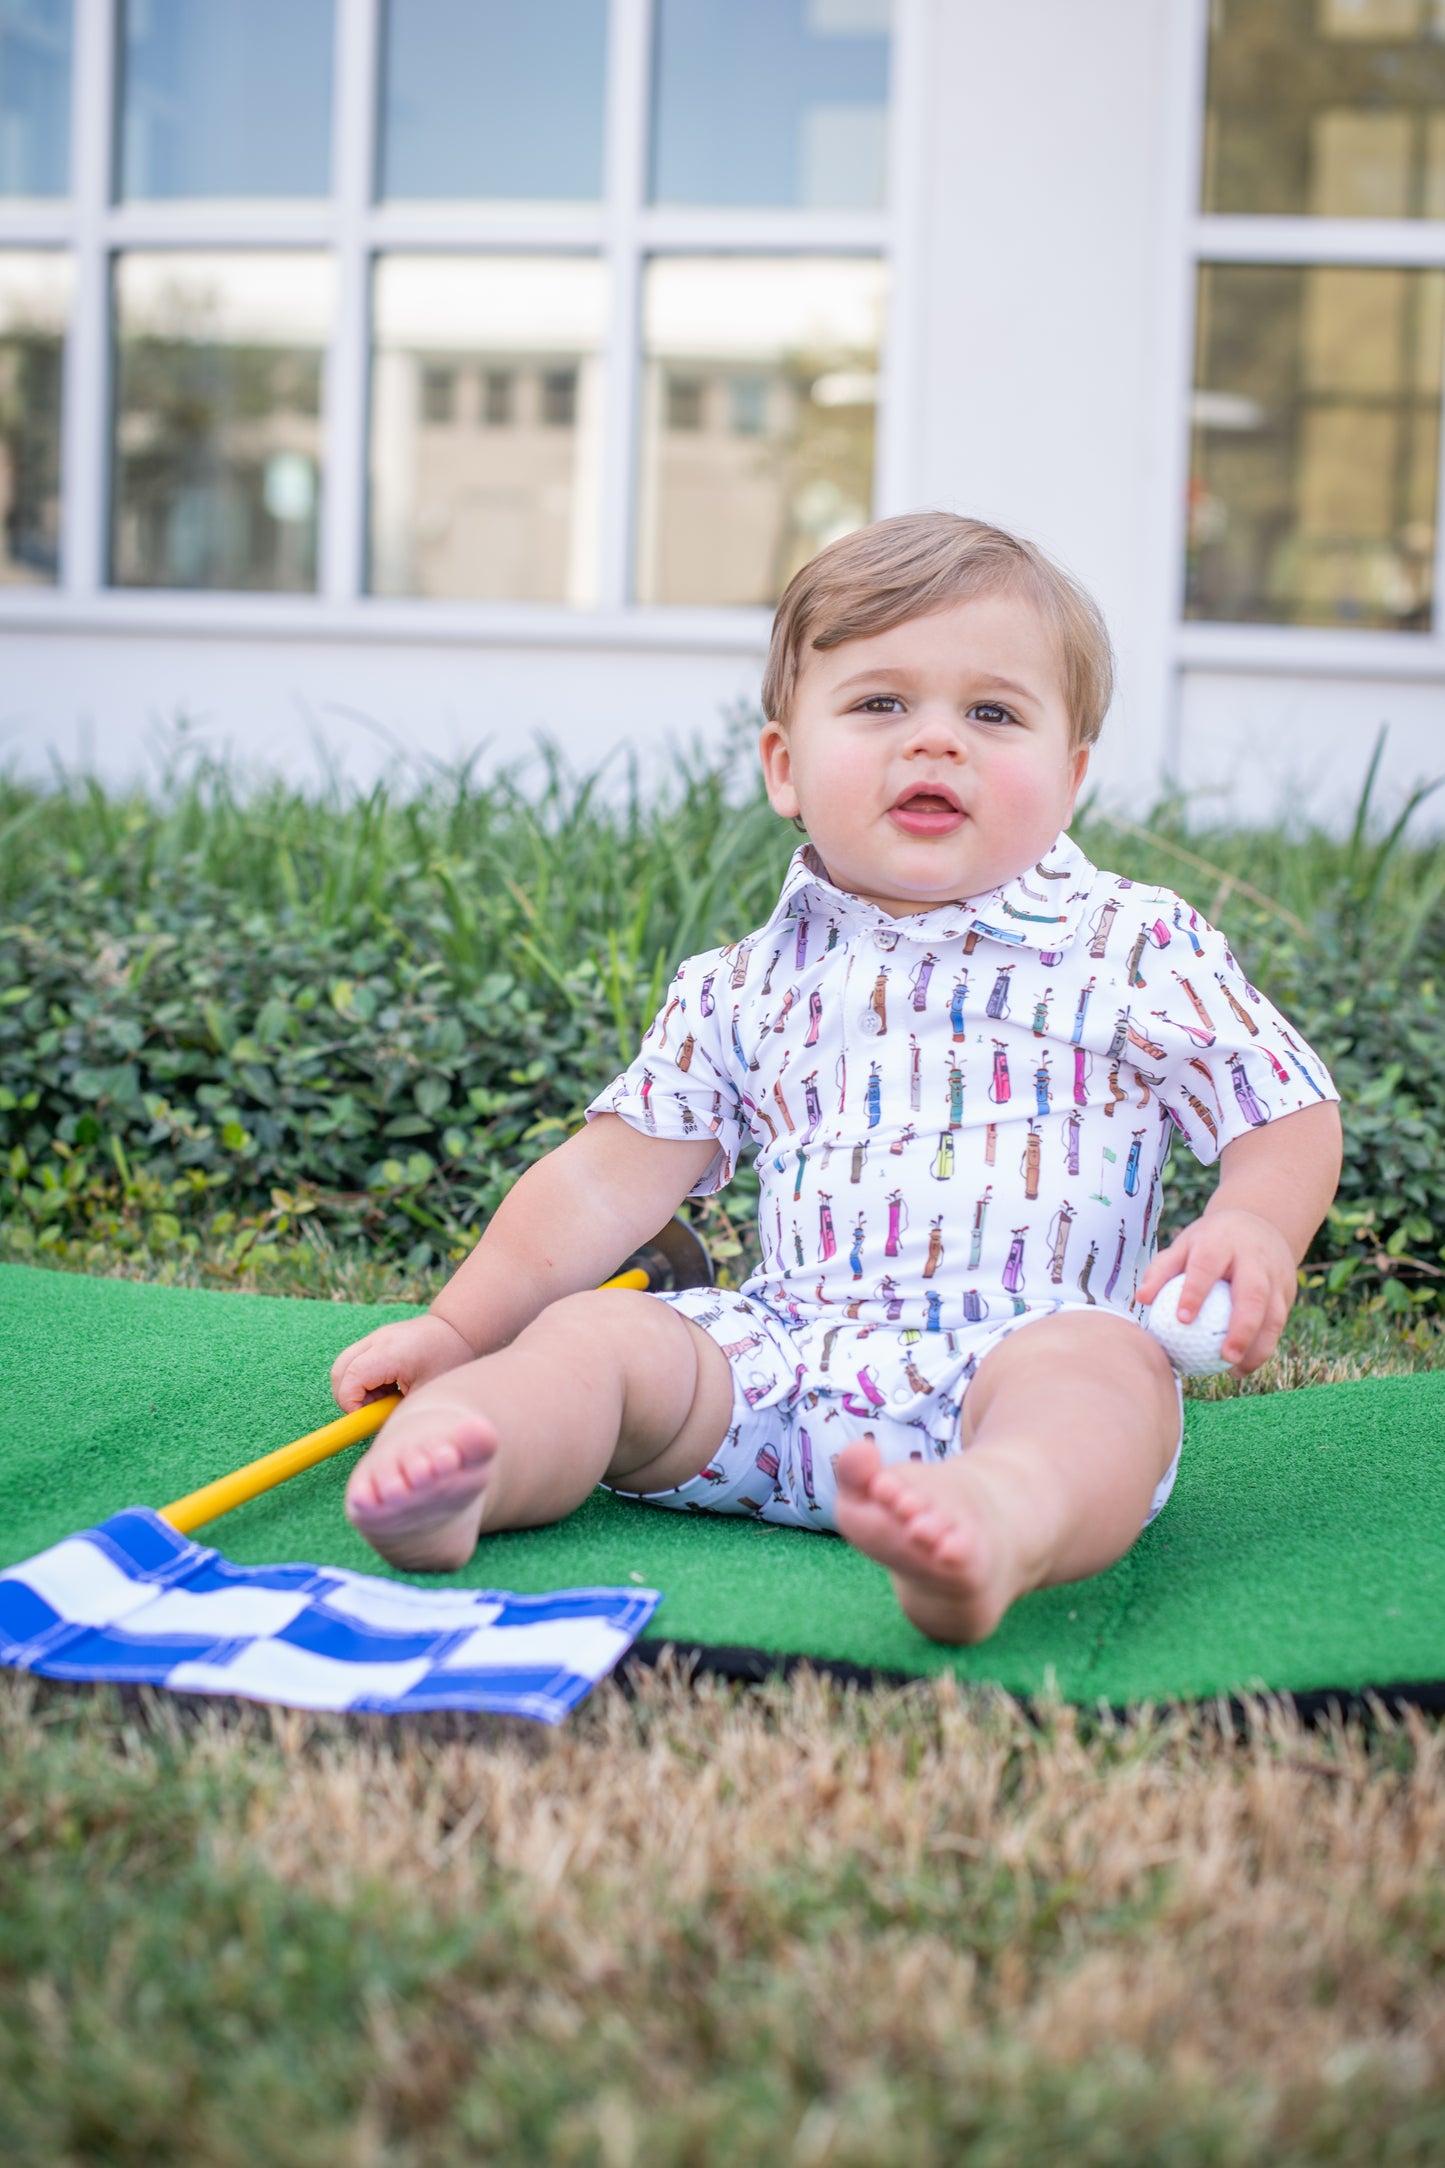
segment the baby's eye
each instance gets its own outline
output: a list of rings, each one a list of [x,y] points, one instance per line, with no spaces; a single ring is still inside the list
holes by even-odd
[[[991,702],[977,702],[970,708],[969,713],[988,723],[1016,723],[1018,719],[1010,710],[1000,704]]]
[[[888,714],[902,711],[903,703],[897,696],[887,695],[874,695],[866,698],[858,704],[859,712],[876,714]]]

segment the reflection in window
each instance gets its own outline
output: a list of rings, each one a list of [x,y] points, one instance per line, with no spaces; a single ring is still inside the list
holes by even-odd
[[[422,419],[429,424],[449,423],[453,420],[455,411],[456,371],[448,367],[428,367],[422,371],[421,388]]]
[[[124,0],[120,55],[119,192],[123,198],[317,197],[329,191],[333,0],[156,0]]]
[[[369,586],[377,594],[596,602],[601,381],[606,275],[601,262],[587,257],[393,256],[380,259],[375,275]],[[454,383],[454,401],[445,419],[428,414],[424,384],[443,369]]]
[[[515,378],[513,371],[489,369],[482,372],[482,421],[485,426],[502,427],[509,425],[513,421]]]
[[[0,585],[51,584],[57,579],[60,531],[60,444],[63,353],[72,277],[70,259],[57,252],[0,252]]]
[[[869,209],[883,205],[891,0],[657,0],[652,199],[671,204]]]
[[[729,384],[730,426],[735,434],[753,436],[764,434],[767,422],[768,382],[766,376],[733,376]]]
[[[575,368],[543,371],[541,382],[543,423],[549,427],[570,429],[574,426],[576,417],[577,372]]]
[[[322,360],[334,308],[334,273],[329,258],[315,254],[136,252],[118,258],[115,275],[116,379],[111,578],[118,585],[304,592],[315,588],[320,485]]]
[[[666,427],[673,431],[700,431],[703,426],[704,383],[700,378],[667,372],[666,381]]]
[[[1212,0],[1203,207],[1208,212],[1395,218],[1445,218],[1445,0]]]
[[[884,288],[884,267],[872,258],[667,257],[647,266],[644,315],[647,354],[637,590],[648,603],[773,604],[793,572],[825,543],[865,523],[871,515],[877,373]]]
[[[601,194],[607,0],[386,0],[383,58],[379,193],[383,198],[593,200]]]
[[[64,196],[68,191],[70,78],[73,0],[0,0],[0,196]]]
[[[1401,269],[1216,265],[1201,267],[1187,614],[1196,618],[1419,629],[1430,628],[1445,322],[1445,272]]]

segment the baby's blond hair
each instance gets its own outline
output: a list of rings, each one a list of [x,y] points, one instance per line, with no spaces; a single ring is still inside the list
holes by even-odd
[[[958,601],[1003,591],[1022,595],[1038,608],[1056,639],[1073,746],[1092,745],[1099,734],[1113,689],[1113,655],[1103,616],[1083,588],[1033,544],[979,520],[942,512],[921,512],[881,519],[828,545],[800,569],[786,588],[776,613],[762,687],[764,715],[786,727],[806,649],[826,650],[854,638],[879,633]]]

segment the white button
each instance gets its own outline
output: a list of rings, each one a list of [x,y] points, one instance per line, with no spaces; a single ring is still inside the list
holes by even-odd
[[[896,947],[900,936],[896,930],[879,927],[874,930],[873,938],[876,946],[882,950],[890,951]]]

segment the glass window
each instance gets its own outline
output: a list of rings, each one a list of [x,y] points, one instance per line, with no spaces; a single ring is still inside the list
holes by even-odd
[[[513,421],[516,374],[510,370],[487,369],[482,372],[482,423],[487,426],[507,426]]]
[[[116,585],[304,592],[315,588],[321,464],[322,361],[334,310],[334,270],[321,253],[137,252],[118,258],[115,271],[116,359],[111,576]]]
[[[885,274],[877,259],[810,257],[694,257],[655,258],[646,268],[644,315],[646,362],[637,590],[646,603],[773,604],[793,572],[825,543],[865,523],[871,515],[878,366]]]
[[[333,0],[131,0],[123,0],[118,185],[122,198],[315,197],[329,193]]]
[[[1394,218],[1445,218],[1445,0],[1212,0],[1203,205],[1207,212]]]
[[[699,431],[703,428],[704,380],[694,376],[677,374],[669,371],[665,377],[666,428],[671,431]]]
[[[1430,629],[1445,324],[1445,271],[1409,269],[1211,265],[1200,270],[1187,615],[1198,619]]]
[[[657,0],[652,199],[668,204],[869,209],[883,205],[891,0]]]
[[[384,595],[595,602],[597,595],[597,503],[601,450],[601,360],[606,300],[606,269],[596,258],[390,255],[377,262],[374,291],[374,353],[370,467],[370,589]],[[445,417],[427,408],[426,384],[445,370],[455,391]]]
[[[429,424],[451,423],[455,415],[456,371],[447,367],[427,367],[422,371],[421,390],[422,419]]]
[[[63,355],[72,279],[71,259],[58,252],[0,251],[0,585],[52,584],[57,579],[60,532],[60,450]]]
[[[0,0],[0,196],[64,196],[68,189],[72,0]]]
[[[383,58],[379,191],[383,198],[592,200],[601,195],[607,0],[386,0]]]

